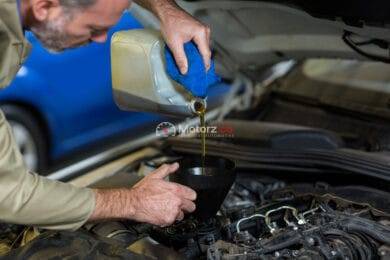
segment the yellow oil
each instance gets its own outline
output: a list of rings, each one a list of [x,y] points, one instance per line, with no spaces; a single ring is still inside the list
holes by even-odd
[[[204,166],[204,163],[206,155],[206,131],[205,116],[205,112],[203,112],[199,114],[201,130],[201,150],[202,162],[202,166]]]
[[[204,174],[205,163],[206,155],[206,126],[205,119],[206,107],[202,104],[198,102],[198,105],[196,106],[195,107],[196,114],[198,115],[200,122],[200,127],[201,147],[201,158],[202,174]]]

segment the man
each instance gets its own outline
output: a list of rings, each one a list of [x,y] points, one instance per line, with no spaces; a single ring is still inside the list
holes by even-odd
[[[31,225],[49,229],[77,229],[86,222],[107,219],[130,219],[162,226],[170,225],[176,220],[181,220],[186,212],[192,212],[195,208],[196,193],[187,187],[165,181],[164,178],[178,169],[179,164],[164,165],[142,180],[131,189],[93,190],[85,188],[77,188],[69,184],[49,180],[36,174],[28,172],[24,165],[12,135],[11,129],[0,111],[0,221],[4,222]],[[103,42],[107,40],[107,30],[118,21],[123,12],[130,4],[128,0],[42,0],[0,0],[0,88],[8,85],[27,56],[30,47],[23,34],[25,29],[31,30],[47,49],[56,52],[94,42]],[[193,40],[197,45],[208,68],[210,63],[209,35],[211,30],[178,7],[173,0],[137,0],[136,2],[154,13],[160,19],[162,33],[175,58],[181,72],[186,73],[188,66],[183,47],[183,43]]]

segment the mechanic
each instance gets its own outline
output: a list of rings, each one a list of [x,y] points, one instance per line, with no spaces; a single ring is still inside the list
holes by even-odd
[[[164,178],[176,171],[180,167],[177,163],[162,166],[143,179],[131,188],[101,190],[75,187],[69,184],[51,180],[28,171],[25,166],[9,126],[0,110],[0,222],[28,225],[49,229],[66,230],[64,229],[76,230],[88,221],[96,221],[106,219],[130,219],[162,226],[170,225],[176,220],[181,220],[186,212],[192,212],[195,208],[196,193],[187,187],[165,181]],[[93,42],[106,42],[108,29],[118,21],[125,9],[129,8],[130,0],[0,0],[0,88],[8,86],[29,53],[30,45],[24,37],[24,30],[31,30],[47,50],[58,52]],[[155,14],[161,23],[161,31],[174,56],[181,73],[185,74],[188,67],[183,47],[184,43],[193,40],[197,45],[202,55],[206,69],[210,67],[209,28],[178,7],[173,0],[134,0],[139,4]]]

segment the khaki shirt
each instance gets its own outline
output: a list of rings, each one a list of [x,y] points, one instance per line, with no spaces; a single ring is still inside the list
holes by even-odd
[[[10,127],[0,109],[0,222],[30,225],[50,229],[76,229],[85,223],[94,210],[95,200],[93,191],[87,188],[78,188],[70,184],[53,181],[28,171],[16,144]],[[0,89],[8,85],[12,80],[29,53],[30,45],[24,37],[17,7],[16,0],[0,0]]]

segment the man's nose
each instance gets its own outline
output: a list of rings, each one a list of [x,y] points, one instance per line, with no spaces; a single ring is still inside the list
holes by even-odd
[[[94,36],[91,37],[91,41],[99,43],[103,43],[106,42],[106,41],[108,37],[107,33],[103,33],[105,34],[102,34]]]

